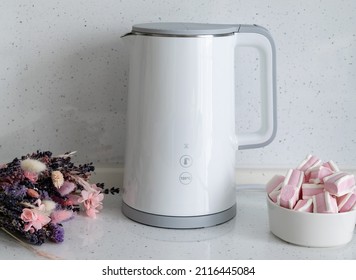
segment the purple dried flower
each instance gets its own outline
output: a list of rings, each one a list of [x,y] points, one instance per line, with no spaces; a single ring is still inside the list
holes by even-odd
[[[5,214],[3,215],[8,215],[13,214],[15,218],[20,218],[20,216],[24,207],[20,204],[18,199],[16,197],[12,197],[5,194],[5,192],[0,192],[0,214],[3,213]]]
[[[50,223],[48,226],[48,230],[50,234],[49,237],[50,240],[56,243],[60,243],[64,241],[64,229],[62,225],[60,224],[56,224]]]
[[[23,185],[16,184],[14,185],[9,185],[3,186],[4,192],[5,194],[9,196],[17,199],[22,200],[26,194],[27,188]]]
[[[30,243],[34,245],[41,245],[45,242],[47,238],[46,237],[46,230],[43,228],[31,233],[28,231],[29,232],[24,232],[24,235],[25,237],[29,242]]]

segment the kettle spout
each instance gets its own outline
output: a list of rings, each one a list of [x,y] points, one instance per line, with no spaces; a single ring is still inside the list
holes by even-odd
[[[121,38],[128,37],[126,36],[136,35],[132,32],[129,32],[125,34],[120,37]]]

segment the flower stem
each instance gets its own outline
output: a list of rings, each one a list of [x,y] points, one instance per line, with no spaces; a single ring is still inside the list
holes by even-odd
[[[36,255],[47,259],[56,260],[62,259],[54,255],[52,255],[40,250],[38,250],[34,248],[30,245],[24,242],[20,239],[18,238],[10,232],[3,227],[0,228],[3,231],[13,238],[21,245]]]

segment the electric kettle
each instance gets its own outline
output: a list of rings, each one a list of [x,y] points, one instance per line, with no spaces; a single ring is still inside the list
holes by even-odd
[[[212,226],[223,223],[233,218],[236,213],[235,167],[235,150],[240,149],[258,148],[269,144],[274,138],[276,131],[276,54],[274,42],[270,34],[265,28],[255,25],[245,25],[185,23],[161,23],[134,24],[131,32],[123,36],[130,47],[126,149],[125,158],[122,211],[129,219],[148,225],[167,228],[196,228]],[[236,122],[241,120],[235,120],[235,62],[235,50],[239,47],[252,47],[258,51],[260,64],[261,120],[260,130],[239,135],[235,130]]]

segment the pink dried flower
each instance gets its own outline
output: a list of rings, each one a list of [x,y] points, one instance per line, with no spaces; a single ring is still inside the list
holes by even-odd
[[[96,218],[96,213],[97,213],[103,208],[102,203],[104,196],[100,191],[100,189],[94,184],[90,186],[90,190],[87,185],[86,190],[82,190],[81,195],[81,199],[80,197],[79,202],[83,204],[86,210],[86,214],[90,217],[92,218]]]
[[[78,205],[80,202],[79,201],[81,197],[81,196],[74,194],[70,194],[68,195],[67,196],[67,200],[66,200],[64,205],[67,206],[74,205]]]
[[[33,183],[35,183],[37,181],[38,177],[38,173],[33,172],[29,171],[24,171],[24,176]]]
[[[26,225],[25,223],[24,229],[25,231],[29,231],[32,227],[36,230],[37,230],[41,229],[44,225],[48,224],[51,220],[49,217],[43,214],[39,211],[35,209],[24,208],[22,213],[20,217],[23,221],[27,223]]]
[[[72,218],[74,214],[71,210],[57,210],[52,213],[50,217],[51,217],[51,222],[55,224],[63,222],[68,220]]]

